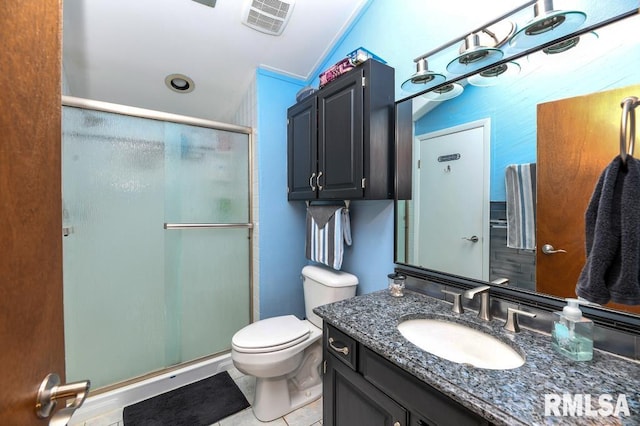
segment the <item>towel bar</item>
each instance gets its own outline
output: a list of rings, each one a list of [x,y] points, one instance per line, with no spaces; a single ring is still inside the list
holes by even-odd
[[[253,229],[253,223],[164,223],[164,229],[171,230],[199,229],[229,228],[244,228]]]
[[[490,226],[491,228],[500,229],[507,229],[507,220],[501,219],[494,219],[490,220]]]
[[[349,211],[350,204],[350,200],[343,200],[346,210],[347,211]],[[307,207],[309,207],[311,205],[311,201],[305,201]],[[322,203],[322,205],[332,205],[331,201],[327,203]]]
[[[633,155],[635,140],[635,109],[640,103],[639,97],[631,96],[626,98],[621,102],[622,112],[620,131],[620,154],[623,164],[626,164],[627,155]],[[627,140],[629,141],[627,149]]]

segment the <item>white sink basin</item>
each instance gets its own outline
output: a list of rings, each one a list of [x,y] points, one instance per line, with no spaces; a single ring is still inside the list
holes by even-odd
[[[524,364],[524,358],[512,347],[493,336],[461,324],[444,320],[432,319],[413,319],[401,322],[398,326],[400,333],[408,340],[420,348],[432,354],[453,362],[472,365],[477,368],[492,369],[511,369],[519,367]]]

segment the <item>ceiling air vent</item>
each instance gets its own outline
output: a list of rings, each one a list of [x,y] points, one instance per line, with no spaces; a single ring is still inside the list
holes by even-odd
[[[243,13],[242,22],[246,25],[258,31],[272,35],[280,35],[283,31],[292,13],[295,0],[282,1],[280,0],[249,0],[246,4],[245,9]]]

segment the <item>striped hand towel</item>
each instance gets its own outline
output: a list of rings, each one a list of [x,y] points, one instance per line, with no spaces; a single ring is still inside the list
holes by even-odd
[[[336,270],[340,270],[342,264],[344,252],[344,243],[351,246],[351,236],[349,214],[348,210],[341,206],[310,206],[307,208],[306,225],[306,258],[315,262],[324,264]]]
[[[535,234],[536,230],[536,163],[512,165],[507,166],[505,174],[506,194],[507,236],[507,244],[508,248],[534,250],[536,246]]]

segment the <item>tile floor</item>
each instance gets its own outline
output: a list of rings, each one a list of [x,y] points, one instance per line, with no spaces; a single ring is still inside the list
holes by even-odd
[[[219,421],[211,426],[322,426],[322,398],[319,399],[295,411],[273,421],[269,422],[262,422],[255,418],[251,407]],[[86,421],[77,423],[71,422],[72,426],[123,426],[122,414],[122,410],[120,409],[99,416]],[[248,401],[252,403],[255,390],[255,378],[244,375],[235,368],[231,368],[228,372],[233,379],[244,394]]]
[[[210,426],[261,426],[265,425],[272,426],[322,426],[322,398],[319,399],[295,411],[273,421],[269,422],[262,422],[255,418],[250,407],[236,414],[222,420]],[[245,376],[236,369],[233,368],[228,371],[230,375],[234,380],[249,402],[253,401],[253,397],[255,390],[255,378],[249,376]]]

